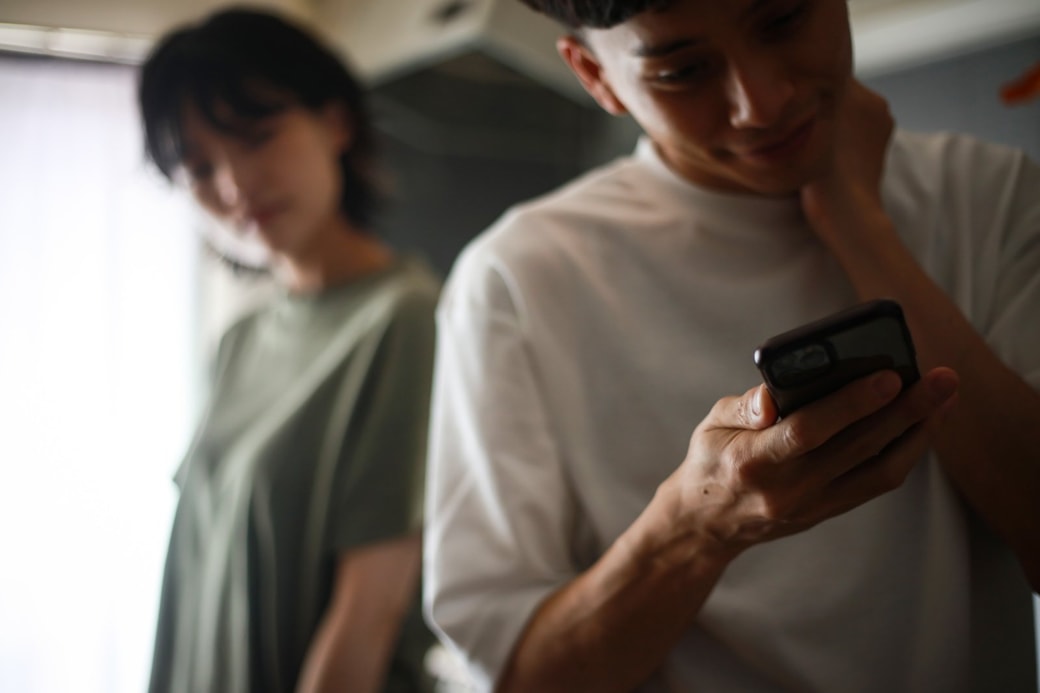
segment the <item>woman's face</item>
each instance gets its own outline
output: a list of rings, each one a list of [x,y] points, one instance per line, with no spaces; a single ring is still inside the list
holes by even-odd
[[[188,104],[182,118],[185,152],[181,169],[195,198],[207,212],[247,240],[257,239],[273,254],[291,259],[305,256],[326,233],[336,233],[345,221],[341,211],[342,179],[339,157],[349,144],[349,131],[341,108],[329,107],[315,111],[299,106],[290,106],[272,115],[258,119],[225,119],[218,109],[218,117],[233,125],[230,129],[216,129],[193,104]]]

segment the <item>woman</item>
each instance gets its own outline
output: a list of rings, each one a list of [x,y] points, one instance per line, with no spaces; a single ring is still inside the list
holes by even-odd
[[[211,400],[190,450],[176,477],[181,492],[168,550],[151,681],[151,691],[212,691],[425,690],[422,657],[431,639],[418,612],[422,470],[432,358],[436,280],[420,261],[398,257],[371,232],[375,189],[372,176],[373,136],[360,87],[334,54],[301,29],[273,15],[233,9],[163,37],[141,70],[139,96],[148,156],[169,179],[185,181],[197,201],[217,222],[266,250],[266,265],[281,290],[271,304],[235,323],[222,338],[216,359]]]

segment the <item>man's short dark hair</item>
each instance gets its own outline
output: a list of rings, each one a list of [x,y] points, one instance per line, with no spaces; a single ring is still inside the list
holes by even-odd
[[[649,10],[660,10],[671,4],[672,0],[520,0],[536,11],[556,20],[574,30],[586,28],[604,29],[613,27],[637,15]]]

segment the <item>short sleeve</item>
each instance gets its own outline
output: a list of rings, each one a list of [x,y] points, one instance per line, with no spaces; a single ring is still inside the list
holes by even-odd
[[[396,299],[389,317],[366,338],[368,353],[355,353],[355,358],[365,369],[341,452],[341,458],[334,478],[329,513],[326,549],[335,552],[404,535],[421,527],[425,461],[435,328],[434,321],[435,293],[414,290]]]
[[[1040,255],[1040,168],[1024,152],[964,135],[947,133],[923,134],[900,132],[894,140],[885,192],[886,202],[905,240],[926,271],[948,295],[1000,359],[1034,387],[1040,387]]]
[[[1001,358],[1035,388],[1040,389],[1040,166],[1017,151],[1001,171],[992,171],[993,178],[1006,181],[1003,191],[990,202],[997,206],[991,218],[990,237],[999,240],[999,246],[993,253],[997,258],[991,315],[984,336]]]
[[[506,278],[482,259],[457,265],[438,313],[438,341],[431,426],[424,573],[426,619],[462,655],[479,690],[490,690],[508,660],[522,630],[541,602],[577,574],[570,548],[576,507],[539,387],[537,366]]]

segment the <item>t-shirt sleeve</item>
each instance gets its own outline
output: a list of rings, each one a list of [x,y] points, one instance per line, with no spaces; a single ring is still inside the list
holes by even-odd
[[[569,548],[576,511],[572,493],[547,416],[535,358],[506,280],[490,263],[472,256],[457,264],[438,313],[438,340],[431,426],[424,569],[425,609],[430,625],[463,656],[478,690],[490,690],[505,665],[522,630],[540,603],[577,573]]]
[[[1023,152],[965,135],[944,133],[921,135],[901,132],[896,141],[886,197],[906,240],[926,270],[946,292],[994,352],[1007,365],[1035,388],[1040,388],[1040,260],[1040,167]]]
[[[434,344],[434,311],[436,298],[433,292],[413,291],[397,299],[388,318],[365,339],[370,340],[368,352],[362,359],[366,370],[344,442],[331,496],[326,548],[333,552],[400,536],[419,529],[422,521],[423,486]]]
[[[982,171],[992,176],[991,180],[1003,181],[1003,186],[990,202],[996,206],[988,225],[982,225],[986,232],[986,239],[981,244],[995,260],[993,265],[991,301],[983,333],[987,341],[1002,359],[1036,389],[1040,389],[1040,167],[1020,152],[1011,157],[1005,157],[1002,170]]]

